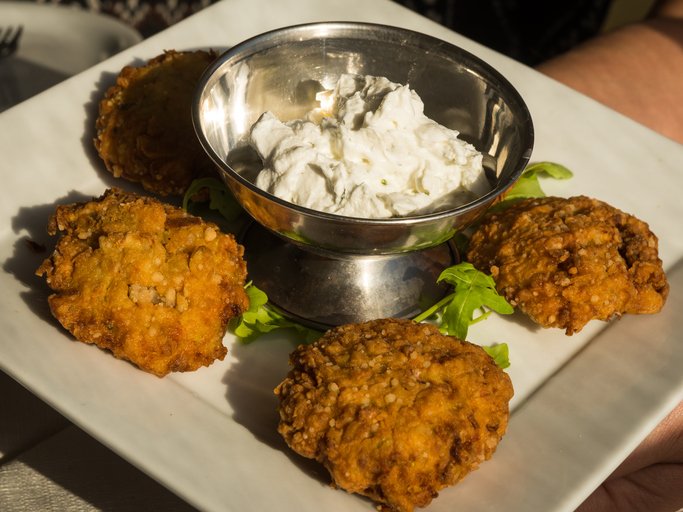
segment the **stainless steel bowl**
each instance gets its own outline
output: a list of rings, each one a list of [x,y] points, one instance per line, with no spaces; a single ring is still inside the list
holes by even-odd
[[[427,35],[395,27],[363,23],[333,22],[302,25],[275,30],[244,41],[222,54],[203,75],[197,90],[192,113],[197,136],[236,198],[258,223],[297,248],[285,247],[280,255],[291,260],[293,249],[300,264],[305,265],[308,261],[300,255],[309,253],[319,267],[321,255],[332,262],[309,280],[328,281],[333,273],[335,286],[346,280],[358,290],[367,289],[362,304],[382,302],[381,294],[405,285],[405,278],[388,275],[391,264],[371,274],[377,286],[368,285],[368,258],[397,256],[422,252],[424,257],[410,255],[412,274],[426,274],[420,266],[433,267],[433,260],[444,261],[444,245],[459,230],[471,224],[519,177],[530,157],[533,145],[533,124],[525,103],[511,84],[493,68],[465,50]],[[351,218],[312,210],[282,200],[256,187],[252,180],[260,164],[243,145],[244,136],[263,112],[270,111],[282,120],[298,119],[317,105],[315,94],[322,89],[330,89],[342,73],[384,76],[395,82],[410,85],[424,101],[426,115],[459,133],[483,154],[492,191],[466,205],[426,215],[384,219]],[[423,297],[415,297],[384,308],[373,308],[372,316],[406,316]],[[291,314],[306,319],[319,291],[314,289],[310,300],[294,292],[299,303]],[[362,319],[351,314],[333,321],[311,321],[324,325]],[[363,287],[354,281],[354,274],[365,274]],[[423,279],[425,290],[429,281],[436,278],[431,270]],[[255,257],[248,260],[251,274],[255,271]],[[334,312],[321,315],[328,319]]]

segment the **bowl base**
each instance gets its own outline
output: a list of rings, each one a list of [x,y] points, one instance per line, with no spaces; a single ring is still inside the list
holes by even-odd
[[[339,325],[389,317],[411,318],[415,316],[445,296],[450,288],[436,282],[443,269],[458,262],[457,250],[450,241],[427,249],[388,255],[360,255],[332,252],[293,243],[275,235],[255,222],[251,222],[243,232],[240,241],[245,247],[245,257],[248,267],[248,278],[268,295],[269,301],[293,319],[306,326],[322,330]]]

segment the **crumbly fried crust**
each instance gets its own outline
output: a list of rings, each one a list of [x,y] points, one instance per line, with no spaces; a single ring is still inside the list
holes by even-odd
[[[316,459],[328,469],[335,484],[342,489],[367,496],[391,510],[406,511],[429,504],[439,490],[457,482],[492,455],[507,426],[509,412],[508,403],[513,394],[510,378],[492,360],[481,347],[441,334],[435,326],[395,318],[343,326],[330,330],[314,344],[300,346],[290,355],[291,371],[274,392],[280,397],[280,421],[278,429],[292,449],[305,457]]]
[[[471,239],[467,259],[479,269],[493,274],[499,292],[541,326],[564,328],[567,335],[578,332],[592,319],[607,320],[625,313],[641,314],[658,312],[665,302],[669,287],[658,254],[658,241],[646,223],[599,200],[579,196],[567,199],[556,197],[524,200],[498,213],[489,213]]]
[[[48,230],[51,235],[63,232],[54,252],[35,273],[46,276],[48,285],[56,292],[48,298],[51,311],[61,324],[79,340],[111,351],[115,357],[127,360],[144,370],[160,376],[175,371],[191,371],[223,359],[227,351],[221,342],[230,318],[240,314],[249,306],[244,287],[246,266],[242,258],[243,250],[230,235],[221,233],[217,226],[150,198],[111,189],[100,198],[90,202],[59,206],[49,222]]]
[[[202,73],[215,58],[216,53],[203,51],[187,52],[167,51],[139,67],[127,66],[122,69],[114,85],[108,89],[99,106],[94,144],[107,169],[115,176],[139,183],[147,190],[162,195],[182,195],[194,178],[215,175],[215,167],[202,148],[194,132],[191,117],[191,106],[196,86]]]

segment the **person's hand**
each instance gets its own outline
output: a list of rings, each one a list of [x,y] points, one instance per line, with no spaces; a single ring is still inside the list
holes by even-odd
[[[675,512],[683,509],[683,402],[681,402],[613,473],[577,510],[577,512]]]

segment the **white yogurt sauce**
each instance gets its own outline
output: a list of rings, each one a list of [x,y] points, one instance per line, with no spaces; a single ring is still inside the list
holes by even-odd
[[[364,218],[385,218],[427,213],[465,203],[486,193],[490,188],[483,171],[481,154],[471,145],[458,138],[458,132],[445,127],[423,115],[424,104],[415,91],[382,77],[342,75],[333,90],[318,94],[322,107],[311,111],[305,120],[282,122],[269,112],[264,113],[251,129],[248,141],[263,160],[264,169],[257,176],[255,185],[285,200],[312,209],[346,216]]]

